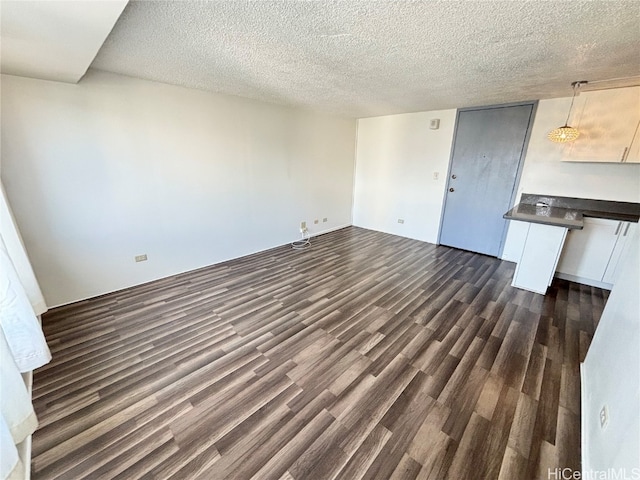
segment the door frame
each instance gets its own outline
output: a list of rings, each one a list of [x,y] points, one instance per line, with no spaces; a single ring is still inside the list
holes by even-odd
[[[447,170],[447,179],[443,193],[443,199],[438,230],[437,245],[441,245],[441,237],[447,198],[447,192],[449,188],[450,179],[453,158],[455,153],[456,140],[460,113],[468,111],[489,110],[501,108],[530,105],[532,108],[523,145],[518,162],[514,184],[512,188],[509,207],[514,206],[526,156],[539,101],[537,100],[526,101],[475,107],[469,107],[457,109],[450,155]],[[500,241],[498,258],[501,259],[503,254],[509,223],[505,222]]]

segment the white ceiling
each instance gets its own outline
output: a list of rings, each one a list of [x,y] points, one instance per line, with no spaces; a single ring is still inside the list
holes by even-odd
[[[182,1],[131,1],[95,58],[91,67],[141,78],[354,117],[492,104],[571,95],[571,80],[599,80],[640,75],[640,3],[636,1],[466,1],[280,0],[272,1],[220,0],[208,2]],[[45,1],[2,1],[2,73],[73,82],[78,82],[127,2],[123,0]]]
[[[353,0],[277,1],[149,2],[132,1],[125,10],[91,67],[132,76],[283,104],[308,107],[336,114],[357,117],[491,104],[571,95],[570,81],[606,79],[640,74],[640,3],[636,1],[375,1]]]
[[[0,4],[0,32],[1,42],[0,69],[2,73],[7,74],[65,82],[76,83],[83,76],[126,5],[128,0],[90,1],[12,1],[2,0]]]

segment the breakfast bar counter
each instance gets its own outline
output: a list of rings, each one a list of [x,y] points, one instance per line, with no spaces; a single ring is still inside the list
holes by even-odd
[[[583,230],[586,216],[622,222],[637,222],[640,217],[640,204],[634,203],[529,194],[523,194],[519,203],[503,215],[503,218],[527,223],[521,255],[517,264],[512,286],[544,295],[554,276],[565,242],[569,230]]]

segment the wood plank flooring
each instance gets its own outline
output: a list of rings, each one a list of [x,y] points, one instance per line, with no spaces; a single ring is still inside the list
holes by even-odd
[[[41,426],[33,437],[33,479],[453,479],[547,479],[547,468],[580,468],[580,368],[607,297],[606,291],[558,280],[544,297],[509,287],[515,265],[494,258],[353,227],[314,238],[310,250],[296,251],[283,247],[53,310],[43,320],[54,361],[35,373],[34,402]]]

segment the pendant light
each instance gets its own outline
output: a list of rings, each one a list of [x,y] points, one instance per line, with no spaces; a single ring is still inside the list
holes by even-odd
[[[553,130],[548,135],[548,139],[556,143],[561,143],[570,142],[576,140],[581,133],[575,128],[568,125],[568,122],[577,92],[581,85],[587,84],[587,81],[576,81],[571,84],[573,88],[573,95],[568,115],[564,125]]]

